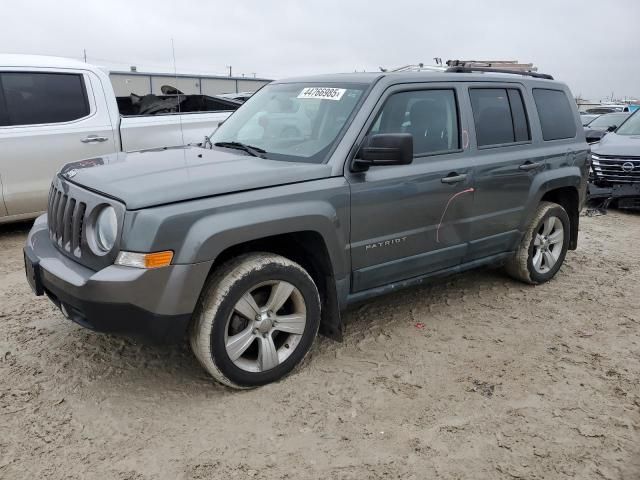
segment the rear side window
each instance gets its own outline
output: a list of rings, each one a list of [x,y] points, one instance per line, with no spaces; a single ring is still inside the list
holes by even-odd
[[[576,134],[576,126],[574,116],[570,104],[564,91],[545,89],[533,89],[533,95],[541,125],[543,137],[545,141],[574,138]]]
[[[76,74],[40,73],[28,72],[0,73],[0,77],[9,125],[27,125],[57,123],[72,121],[89,115],[89,105],[82,75]]]
[[[370,130],[369,134],[388,133],[411,133],[413,137],[414,155],[418,156],[459,150],[459,139],[458,116],[456,97],[453,90],[443,89],[419,90],[395,93],[388,98]]]
[[[516,89],[490,88],[470,88],[470,93],[478,146],[502,145],[530,140],[529,126],[523,100],[520,91]]]

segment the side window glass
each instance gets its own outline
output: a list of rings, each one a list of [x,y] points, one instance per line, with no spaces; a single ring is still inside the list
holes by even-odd
[[[19,72],[6,72],[1,74],[1,81],[10,125],[29,125],[68,122],[87,116],[89,112],[89,106],[82,76],[78,74],[70,74]]]
[[[516,89],[508,89],[508,94],[512,117],[513,121],[515,140],[517,142],[527,141],[531,139],[528,122],[523,100],[520,91]]]
[[[496,145],[500,144],[511,143],[515,141],[514,129],[509,102],[506,89],[486,88],[470,89],[470,94],[478,146]]]
[[[402,92],[390,95],[371,128],[368,134],[389,133],[411,133],[413,137],[414,155],[423,155],[457,150],[460,148],[457,104],[454,90],[447,89],[435,90],[425,90]]]
[[[522,96],[518,89],[490,88],[472,88],[469,92],[471,101],[478,146],[487,146],[502,145],[531,140],[528,120]]]
[[[576,125],[573,113],[566,95],[562,90],[540,89],[534,88],[533,95],[541,125],[543,137],[545,141],[561,139],[574,138],[576,134]]]

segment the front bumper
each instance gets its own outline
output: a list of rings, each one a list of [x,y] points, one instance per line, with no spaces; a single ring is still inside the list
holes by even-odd
[[[83,326],[98,331],[143,337],[161,341],[181,340],[190,321],[202,288],[210,270],[212,262],[184,265],[175,265],[149,270],[113,265],[96,272],[81,265],[59,252],[50,239],[45,214],[37,219],[28,236],[25,248],[25,264],[33,265],[34,271],[26,271],[37,278],[36,295],[44,293],[56,304],[69,319]]]
[[[610,199],[616,201],[616,205],[620,208],[636,209],[640,209],[640,184],[636,183],[630,184],[621,184],[597,185],[591,180],[588,185],[588,200],[596,200],[600,199],[605,200]]]

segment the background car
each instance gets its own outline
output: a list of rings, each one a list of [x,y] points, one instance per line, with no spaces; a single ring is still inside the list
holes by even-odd
[[[621,112],[629,112],[633,110],[627,105],[602,105],[602,106],[591,108],[586,110],[586,113],[593,114],[601,114]]]
[[[581,112],[580,115],[583,128],[584,127],[588,125],[594,120],[600,116],[599,114],[593,114],[585,113]]]
[[[600,142],[592,147],[592,177],[589,187],[589,197],[593,200],[600,199],[605,201],[605,205],[613,204],[619,208],[635,209],[640,210],[640,114],[637,110],[633,115]]]
[[[585,135],[588,143],[594,143],[598,142],[608,133],[615,130],[619,126],[630,116],[630,113],[609,113],[607,114],[601,115],[591,121],[585,128]]]

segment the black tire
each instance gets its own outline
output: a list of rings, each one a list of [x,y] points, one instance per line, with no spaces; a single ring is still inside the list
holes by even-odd
[[[570,240],[570,221],[567,213],[562,206],[551,202],[542,201],[538,206],[536,212],[515,253],[505,264],[505,270],[513,278],[529,284],[539,284],[544,283],[552,279],[561,267],[567,252]],[[537,234],[541,232],[546,221],[551,217],[555,217],[561,222],[563,230],[563,241],[556,260],[552,267],[545,271],[540,271],[534,267],[534,259],[537,249],[535,242]]]
[[[297,263],[278,255],[267,253],[253,253],[238,257],[222,266],[208,280],[195,313],[190,332],[190,343],[194,353],[202,365],[217,381],[234,388],[252,388],[276,381],[284,377],[300,364],[310,349],[317,334],[321,316],[321,305],[317,287],[307,272]],[[286,358],[276,366],[262,371],[247,371],[232,361],[227,351],[226,340],[232,321],[246,322],[246,326],[241,327],[242,331],[247,331],[260,324],[243,316],[238,313],[237,304],[246,293],[257,287],[270,282],[283,282],[295,287],[296,302],[299,306],[303,298],[306,318],[303,334],[296,336],[296,343],[291,352],[285,351]],[[252,345],[245,351],[249,352],[252,347],[260,353],[262,347],[262,340],[273,333],[258,333],[256,339],[257,345]],[[287,343],[275,348],[283,349],[291,348]],[[272,343],[276,341],[281,332],[274,332],[276,339]],[[258,366],[260,354],[256,353]],[[293,302],[290,297],[286,302]]]

